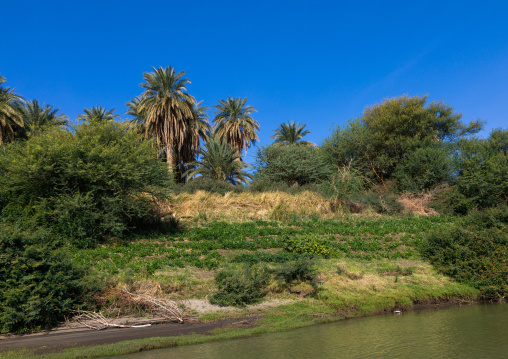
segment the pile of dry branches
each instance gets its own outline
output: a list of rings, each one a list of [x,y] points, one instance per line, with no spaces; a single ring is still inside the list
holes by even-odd
[[[160,321],[183,323],[184,321],[184,310],[174,302],[164,298],[158,298],[145,293],[141,294],[135,294],[131,293],[125,288],[123,291],[128,294],[132,301],[145,308],[145,312],[149,314],[153,318],[157,318],[156,322],[162,322]],[[112,320],[105,317],[101,312],[81,311],[76,311],[74,316],[71,322],[67,322],[68,326],[84,327],[96,330],[101,330],[110,327],[125,328],[142,327],[149,326],[152,324],[132,325],[115,324]]]

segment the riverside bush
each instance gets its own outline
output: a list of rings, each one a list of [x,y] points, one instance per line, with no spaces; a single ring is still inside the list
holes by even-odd
[[[214,277],[219,290],[211,296],[210,303],[222,306],[243,306],[250,304],[263,297],[265,294],[262,290],[268,283],[270,277],[268,272],[265,267],[256,267],[247,265],[243,270],[236,270],[229,268],[219,270]]]
[[[453,277],[459,281],[469,284],[479,289],[485,299],[498,299],[504,297],[508,294],[508,207],[504,206],[472,214],[464,218],[462,222],[448,229],[431,232],[421,246],[422,255],[427,258],[442,272]]]
[[[5,333],[17,332],[24,333],[51,327],[60,321],[73,310],[87,303],[93,290],[85,275],[84,271],[73,266],[68,256],[61,248],[61,242],[46,231],[40,231],[28,234],[17,230],[9,230],[4,227],[0,232],[0,332]]]
[[[71,132],[56,128],[36,134],[27,141],[9,144],[0,154],[0,214],[12,222],[22,220],[25,227],[46,227],[68,238],[72,243],[82,247],[92,247],[105,235],[120,236],[132,230],[139,230],[158,221],[160,214],[152,212],[154,199],[164,197],[163,187],[169,182],[167,167],[156,159],[155,151],[149,141],[142,141],[140,135],[120,124],[111,122],[82,123]]]

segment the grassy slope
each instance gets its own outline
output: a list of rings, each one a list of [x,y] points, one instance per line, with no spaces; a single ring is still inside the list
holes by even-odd
[[[418,248],[425,232],[432,228],[444,228],[456,220],[448,217],[404,217],[400,218],[344,216],[323,205],[320,210],[324,215],[317,216],[312,203],[321,200],[307,196],[293,196],[289,202],[265,193],[264,202],[269,207],[256,211],[267,218],[283,218],[287,221],[268,221],[256,219],[255,215],[236,215],[223,210],[224,203],[239,203],[238,198],[231,200],[231,195],[216,199],[213,195],[198,193],[194,197],[212,196],[205,215],[199,210],[187,219],[187,229],[175,235],[147,239],[141,238],[107,244],[97,249],[74,250],[75,261],[93,269],[117,284],[117,288],[126,285],[175,299],[204,298],[215,289],[213,273],[223,266],[245,266],[244,258],[267,258],[281,252],[283,237],[296,238],[318,238],[325,241],[330,249],[331,258],[318,258],[315,263],[315,269],[321,282],[318,291],[308,296],[303,296],[309,288],[303,283],[295,283],[291,286],[282,287],[274,281],[268,287],[267,299],[291,299],[290,303],[263,310],[264,316],[256,328],[219,330],[213,336],[199,335],[174,338],[152,338],[125,343],[67,350],[47,357],[94,357],[133,352],[140,350],[249,335],[256,333],[284,330],[349,317],[370,315],[399,308],[410,309],[414,303],[448,299],[474,300],[478,295],[478,291],[468,286],[459,284],[439,274],[419,256]],[[201,320],[212,320],[233,314],[221,312],[202,315]],[[107,303],[115,304],[114,288]],[[205,222],[208,218],[220,219],[227,222]],[[241,316],[250,313],[247,309],[233,315]],[[192,208],[180,198],[179,206]],[[283,264],[272,261],[269,266],[275,267]],[[11,357],[22,357],[22,353],[16,352]],[[234,222],[233,218],[248,220],[244,222]],[[251,200],[260,202],[260,197]],[[210,203],[223,203],[214,206]]]

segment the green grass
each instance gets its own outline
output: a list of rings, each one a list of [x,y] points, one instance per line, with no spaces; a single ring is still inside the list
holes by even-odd
[[[157,271],[188,266],[205,269],[216,269],[227,262],[224,251],[240,250],[255,253],[265,250],[283,248],[285,238],[305,239],[311,237],[317,237],[326,242],[332,257],[344,257],[356,259],[378,259],[382,258],[393,259],[418,257],[418,246],[422,243],[423,234],[431,229],[445,228],[458,219],[450,217],[406,217],[402,218],[364,219],[291,221],[286,223],[269,221],[260,221],[237,223],[213,222],[200,227],[188,229],[176,235],[147,239],[135,238],[115,244],[109,244],[93,249],[71,249],[74,256],[74,262],[88,268],[95,268],[97,272],[110,277],[120,276],[129,271],[134,273],[140,278],[153,276]]]
[[[71,249],[74,261],[95,271],[115,283],[156,283],[168,297],[176,299],[203,298],[215,290],[214,274],[217,269],[225,267],[240,269],[252,265],[264,265],[273,270],[300,259],[312,260],[318,288],[304,298],[291,290],[302,283],[281,284],[273,276],[267,289],[267,298],[291,300],[286,304],[271,308],[258,309],[255,313],[263,315],[256,328],[215,330],[211,335],[195,335],[165,338],[152,338],[99,346],[68,349],[58,353],[39,356],[43,358],[89,358],[130,353],[144,350],[248,336],[254,334],[285,330],[352,317],[371,315],[395,309],[410,309],[414,304],[446,299],[476,300],[480,292],[468,285],[460,284],[439,273],[427,262],[420,257],[419,250],[426,232],[445,229],[459,220],[451,217],[416,217],[365,219],[352,217],[344,220],[315,220],[282,222],[258,221],[239,223],[212,222],[199,227],[187,229],[175,235],[152,238],[133,238],[92,249]],[[249,308],[233,313],[207,313],[199,318],[204,321],[218,320],[228,316],[249,315]],[[17,351],[2,355],[7,358],[33,358],[31,351]],[[327,251],[312,251],[315,244],[323,247]],[[291,245],[294,252],[283,251]]]

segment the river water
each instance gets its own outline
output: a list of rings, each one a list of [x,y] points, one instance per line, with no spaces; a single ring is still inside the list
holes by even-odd
[[[495,305],[477,305],[403,313],[399,315],[389,315],[354,319],[303,328],[291,331],[265,334],[247,338],[236,339],[143,352],[119,357],[133,359],[138,358],[149,359],[164,358],[179,359],[188,358],[209,359],[250,358],[254,359],[267,358],[287,359],[300,358],[448,358],[508,358],[508,303]]]

